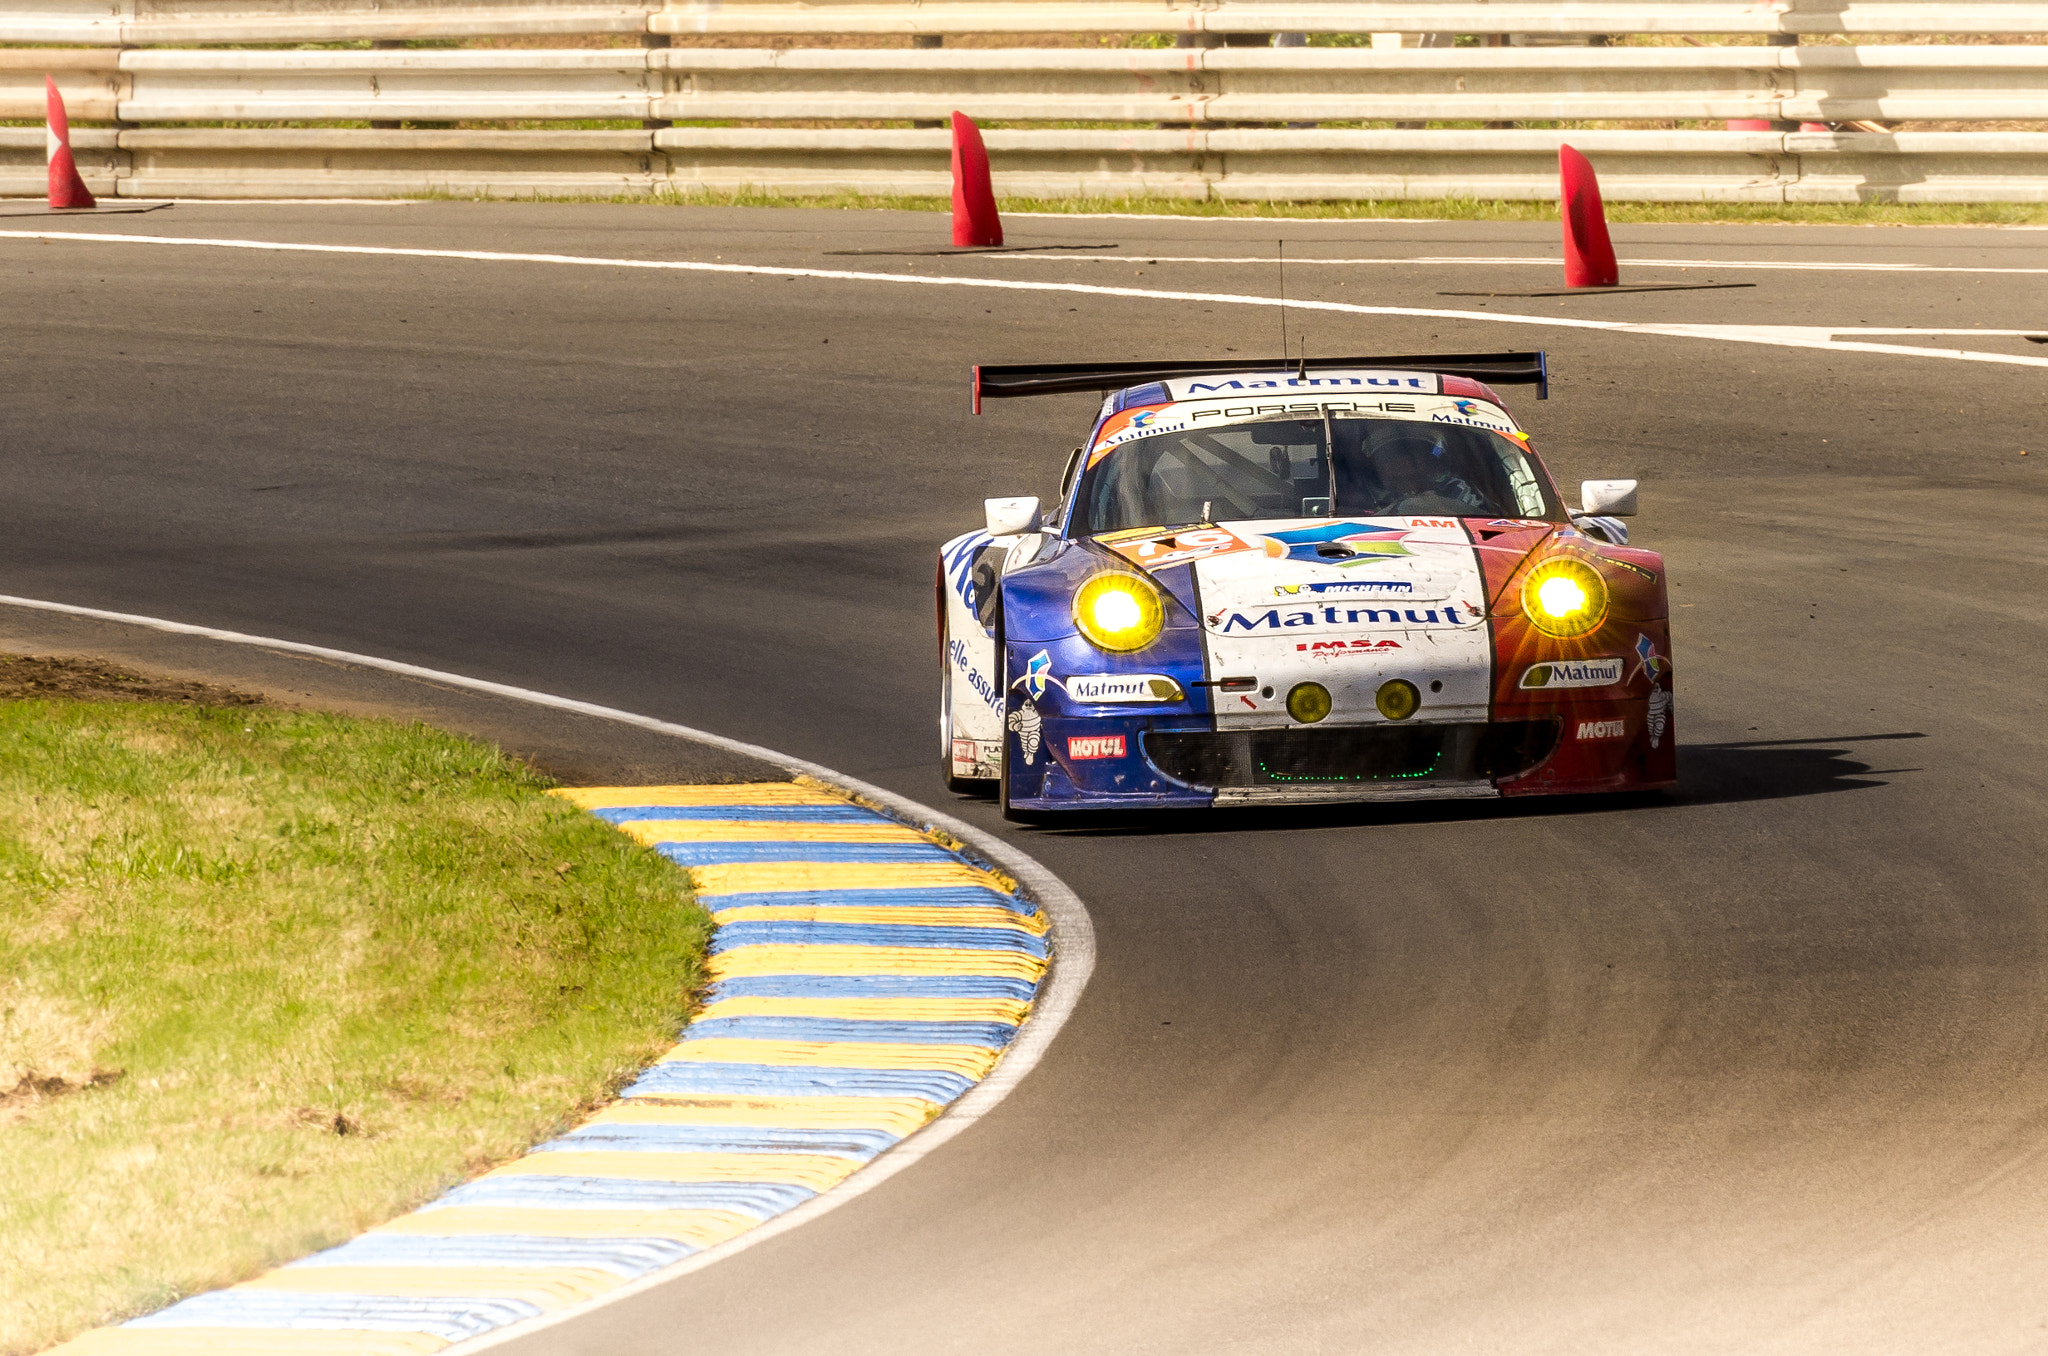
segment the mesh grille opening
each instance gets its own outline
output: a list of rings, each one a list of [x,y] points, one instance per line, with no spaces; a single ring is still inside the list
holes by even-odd
[[[1433,781],[1465,782],[1511,776],[1538,765],[1555,747],[1559,729],[1554,719],[1486,725],[1393,725],[1323,729],[1295,728],[1241,731],[1152,731],[1144,739],[1145,756],[1165,775],[1193,786],[1226,788],[1271,787],[1301,784],[1415,784]]]

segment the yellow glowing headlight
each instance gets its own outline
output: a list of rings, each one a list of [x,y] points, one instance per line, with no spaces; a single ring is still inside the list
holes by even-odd
[[[1109,572],[1096,575],[1084,583],[1074,596],[1073,611],[1078,630],[1092,643],[1105,651],[1126,652],[1142,649],[1156,640],[1164,625],[1164,607],[1157,589],[1141,576],[1133,573]]]
[[[1537,566],[1527,578],[1522,591],[1523,610],[1531,622],[1545,634],[1560,638],[1576,638],[1596,630],[1607,617],[1609,598],[1607,587],[1599,571],[1576,557],[1556,557]]]

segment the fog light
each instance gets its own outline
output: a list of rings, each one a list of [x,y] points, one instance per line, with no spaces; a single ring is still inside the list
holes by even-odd
[[[1388,719],[1396,721],[1408,719],[1420,708],[1420,693],[1414,685],[1405,680],[1395,679],[1382,684],[1376,694],[1376,706],[1380,713]]]
[[[1293,687],[1287,696],[1286,707],[1291,717],[1304,724],[1315,723],[1325,718],[1332,711],[1332,699],[1328,690],[1320,684],[1313,682],[1304,682]]]

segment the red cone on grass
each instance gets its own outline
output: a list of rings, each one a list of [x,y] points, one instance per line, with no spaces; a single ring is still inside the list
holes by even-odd
[[[1003,233],[993,194],[988,156],[977,125],[963,113],[954,110],[951,118],[952,138],[952,212],[953,244],[957,247],[979,247],[1000,246],[1003,242]]]
[[[48,166],[48,205],[53,208],[93,208],[97,201],[84,183],[76,167],[69,141],[68,120],[63,100],[52,78],[46,75],[46,146]]]
[[[1596,175],[1587,158],[1568,145],[1561,145],[1559,151],[1566,286],[1574,288],[1615,286],[1619,283],[1618,266],[1609,235]]]

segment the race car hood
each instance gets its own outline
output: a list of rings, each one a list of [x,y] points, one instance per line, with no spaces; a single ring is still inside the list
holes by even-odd
[[[1314,680],[1333,694],[1332,725],[1379,721],[1373,694],[1388,676],[1422,673],[1431,687],[1425,706],[1434,719],[1485,719],[1489,652],[1485,581],[1472,541],[1460,519],[1407,517],[1263,520],[1207,525],[1177,532],[1114,534],[1097,542],[1151,574],[1197,615],[1214,678],[1258,680],[1249,690],[1232,689],[1215,710],[1219,728],[1287,725],[1286,695],[1298,682]]]
[[[1368,598],[1401,604],[1446,604],[1475,620],[1484,616],[1486,596],[1471,542],[1456,519],[1346,518],[1269,520],[1198,526],[1180,531],[1119,533],[1098,538],[1097,542],[1164,583],[1180,575],[1199,588],[1199,599],[1184,596],[1180,601],[1203,614],[1284,607],[1363,606]],[[1193,565],[1184,577],[1172,566]]]

